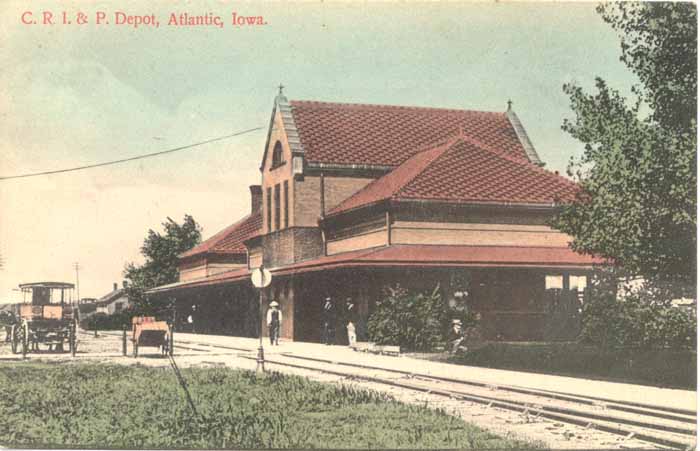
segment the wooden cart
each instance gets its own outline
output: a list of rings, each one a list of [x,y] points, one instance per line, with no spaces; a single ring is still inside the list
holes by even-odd
[[[138,357],[139,346],[159,347],[163,356],[168,354],[172,345],[171,341],[172,335],[172,331],[168,323],[164,321],[156,321],[155,317],[140,316],[132,318],[132,334],[133,356]]]

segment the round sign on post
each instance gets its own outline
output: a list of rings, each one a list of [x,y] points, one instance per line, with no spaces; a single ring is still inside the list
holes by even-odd
[[[264,268],[260,267],[253,270],[251,274],[251,280],[253,284],[256,288],[264,288],[270,285],[272,277],[270,271]]]

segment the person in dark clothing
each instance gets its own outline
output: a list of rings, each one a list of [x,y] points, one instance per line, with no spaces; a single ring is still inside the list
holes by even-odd
[[[326,297],[323,307],[322,316],[323,327],[322,332],[322,342],[328,345],[335,343],[335,309],[331,297]]]
[[[448,334],[448,338],[449,352],[455,354],[459,351],[466,351],[465,340],[464,334],[461,321],[458,318],[452,321],[452,326]]]
[[[279,345],[279,338],[282,319],[282,312],[278,309],[279,305],[276,301],[272,301],[269,306],[267,314],[267,323],[269,330],[270,345]]]

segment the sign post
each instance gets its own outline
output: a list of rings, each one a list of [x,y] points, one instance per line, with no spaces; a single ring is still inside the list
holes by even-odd
[[[265,269],[262,264],[260,267],[253,270],[251,274],[251,280],[253,284],[259,291],[259,320],[258,324],[259,328],[259,344],[257,360],[256,372],[261,373],[265,373],[264,362],[263,333],[262,327],[263,321],[263,289],[270,285],[272,276],[269,270]]]

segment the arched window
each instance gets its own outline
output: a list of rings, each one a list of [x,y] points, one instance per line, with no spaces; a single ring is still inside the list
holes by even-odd
[[[272,157],[272,164],[271,169],[274,169],[284,164],[283,155],[282,145],[280,141],[277,141],[274,147]]]

